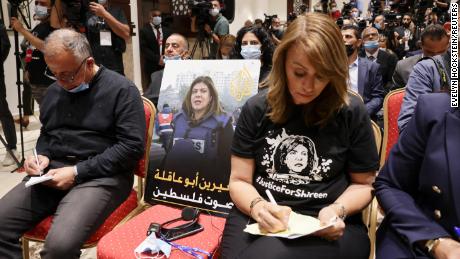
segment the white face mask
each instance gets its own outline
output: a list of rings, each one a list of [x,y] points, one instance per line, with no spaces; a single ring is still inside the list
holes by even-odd
[[[163,252],[166,257],[169,258],[171,251],[171,245],[167,243],[160,239],[157,239],[154,233],[150,234],[152,235],[147,236],[147,237],[134,251],[136,258],[142,258],[141,253],[146,252],[153,254],[159,253],[160,251]]]
[[[260,44],[258,45],[246,45],[241,47],[241,53],[240,51],[241,56],[245,59],[260,59],[261,55],[261,46]]]
[[[153,25],[157,26],[161,24],[162,20],[161,16],[154,16],[152,19],[152,21]]]
[[[107,2],[107,0],[98,0],[98,3],[102,5],[105,5]]]
[[[48,16],[48,8],[44,6],[36,5],[35,6],[35,14],[39,19],[44,18]]]
[[[220,10],[218,8],[214,8],[209,10],[209,14],[214,17],[218,15]]]
[[[182,59],[180,55],[175,55],[170,57],[165,55],[163,58],[163,60],[166,64],[167,61],[174,60],[180,60]]]

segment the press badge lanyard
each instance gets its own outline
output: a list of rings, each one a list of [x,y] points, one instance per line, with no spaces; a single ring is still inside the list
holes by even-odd
[[[100,33],[100,46],[112,46],[112,44],[111,31],[106,29],[105,28],[105,22],[102,18],[102,21],[98,22],[101,26],[102,28],[99,33]]]
[[[162,236],[161,235],[161,239],[172,246],[180,250],[193,256],[198,259],[204,259],[204,258],[200,253],[207,255],[210,259],[212,259],[212,255],[208,252],[198,248],[181,245],[168,241]]]

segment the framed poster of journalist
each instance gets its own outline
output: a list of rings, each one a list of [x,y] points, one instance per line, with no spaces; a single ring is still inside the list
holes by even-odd
[[[233,206],[228,193],[228,184],[230,173],[230,149],[235,126],[242,107],[246,100],[257,93],[260,64],[258,60],[182,60],[178,61],[167,61],[161,86],[156,124],[156,129],[164,154],[162,161],[153,167],[147,178],[145,199],[149,204],[164,203],[180,206],[190,206],[205,210],[214,215],[226,215]]]

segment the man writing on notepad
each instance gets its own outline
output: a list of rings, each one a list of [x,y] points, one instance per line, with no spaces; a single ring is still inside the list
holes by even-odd
[[[91,54],[91,48],[84,35],[68,29],[53,31],[45,41],[44,54],[48,73],[56,78],[56,82],[50,85],[40,107],[41,132],[37,142],[37,158],[32,155],[25,160],[25,168],[28,176],[0,200],[0,258],[21,258],[20,237],[44,218],[54,214],[52,225],[47,235],[44,247],[40,254],[42,258],[79,258],[82,245],[98,228],[105,220],[129,195],[133,182],[133,169],[144,152],[145,122],[143,104],[138,90],[134,84],[121,75],[102,66],[97,66]],[[25,188],[26,181],[32,176],[39,176],[42,171],[53,179]]]

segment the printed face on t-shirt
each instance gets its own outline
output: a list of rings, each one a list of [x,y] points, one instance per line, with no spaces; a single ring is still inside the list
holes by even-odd
[[[290,173],[301,173],[303,169],[305,169],[307,165],[308,157],[308,149],[304,146],[300,144],[297,144],[294,148],[290,150],[286,156],[285,161]]]
[[[287,52],[285,63],[285,67],[286,71],[288,88],[293,101],[297,105],[304,105],[311,102],[320,95],[329,82],[329,80],[318,76],[314,67],[310,62],[304,50],[298,44],[294,44]]]
[[[204,112],[210,103],[210,102],[212,98],[210,94],[209,90],[206,84],[202,82],[200,82],[193,86],[193,87],[191,95],[191,102],[194,113],[197,113]]]

